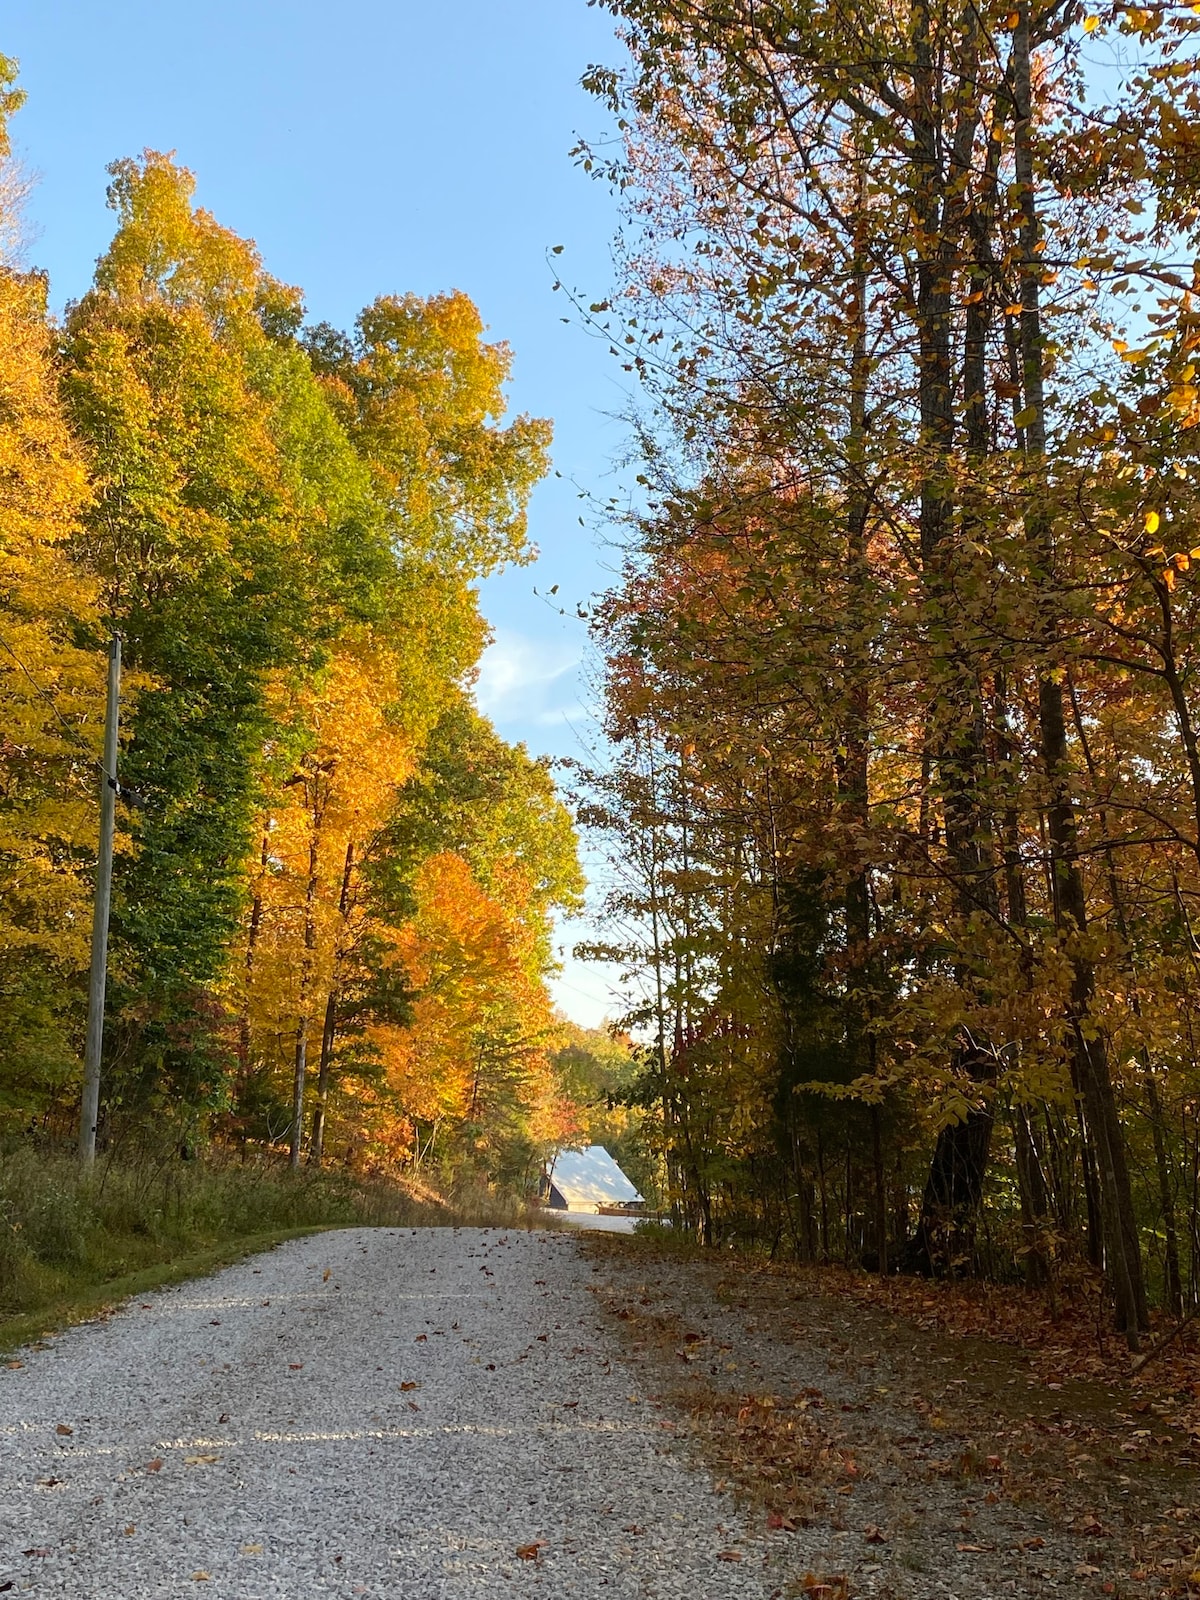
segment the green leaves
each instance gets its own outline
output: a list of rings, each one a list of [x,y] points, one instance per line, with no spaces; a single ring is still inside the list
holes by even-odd
[[[7,121],[25,102],[26,96],[25,91],[15,86],[19,64],[14,60],[0,53],[0,160],[8,156],[10,149]]]
[[[511,360],[507,346],[485,343],[478,311],[464,294],[452,293],[423,300],[414,295],[381,297],[361,313],[354,341],[319,327],[306,341],[318,367],[341,398],[341,415],[356,446],[371,465],[390,516],[394,537],[405,551],[476,577],[525,555],[526,504],[533,486],[548,470],[549,423],[521,415],[501,426],[506,407],[503,391]]]

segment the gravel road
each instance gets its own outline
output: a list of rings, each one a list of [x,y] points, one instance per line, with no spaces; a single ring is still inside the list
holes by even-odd
[[[352,1230],[298,1240],[205,1280],[156,1294],[99,1323],[68,1331],[0,1373],[0,1593],[138,1600],[209,1595],[227,1600],[340,1596],[472,1600],[529,1595],[612,1600],[763,1600],[782,1591],[772,1542],[751,1535],[710,1481],[672,1450],[661,1412],[637,1394],[588,1289],[593,1271],[572,1235],[475,1229]]]

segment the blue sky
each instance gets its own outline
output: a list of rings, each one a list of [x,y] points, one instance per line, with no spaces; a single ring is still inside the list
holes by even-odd
[[[586,64],[618,55],[608,18],[581,0],[460,0],[452,7],[405,0],[206,0],[198,6],[174,0],[8,0],[0,16],[0,52],[18,58],[29,100],[12,127],[17,153],[38,180],[30,203],[31,262],[50,271],[54,305],[81,294],[113,228],[104,200],[106,163],[148,147],[171,151],[198,176],[197,198],[224,224],[256,241],[272,274],[303,287],[311,317],[344,326],[379,293],[462,289],[474,298],[493,336],[514,348],[513,408],[554,419],[556,473],[536,493],[530,522],[540,561],[487,582],[483,603],[496,637],[482,667],[479,702],[506,738],[524,740],[534,753],[575,754],[593,739],[582,660],[587,637],[573,607],[608,582],[615,555],[579,524],[581,488],[606,497],[616,486],[610,465],[622,446],[623,375],[602,344],[568,324],[546,255],[557,244],[564,278],[599,299],[608,289],[615,206],[603,186],[585,177],[568,158],[577,133],[602,133],[604,115],[577,85]],[[569,962],[556,992],[564,1011],[589,1024],[613,1007],[605,974]],[[567,618],[534,595],[556,584]],[[567,945],[586,930],[563,928]]]

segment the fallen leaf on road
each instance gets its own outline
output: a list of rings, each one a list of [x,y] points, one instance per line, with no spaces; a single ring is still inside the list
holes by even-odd
[[[881,1544],[886,1542],[887,1537],[883,1530],[874,1524],[868,1524],[863,1531],[864,1540],[871,1544]]]
[[[541,1550],[546,1548],[546,1541],[537,1540],[517,1548],[515,1554],[519,1559],[527,1561],[534,1561],[538,1560]]]
[[[191,1466],[205,1464],[213,1464],[219,1462],[221,1458],[219,1454],[204,1453],[186,1456],[184,1458],[184,1464]]]
[[[136,1532],[136,1524],[132,1524],[125,1525],[124,1534],[127,1536],[133,1536]]]
[[[960,1553],[987,1553],[996,1547],[967,1543],[957,1543],[956,1550]]]
[[[23,1554],[28,1557],[48,1557],[51,1553],[51,1547],[31,1547],[23,1551]]]
[[[328,1282],[332,1275],[331,1270],[327,1268],[323,1273],[322,1278],[322,1282]]]
[[[163,1463],[162,1458],[156,1458],[146,1464],[145,1471],[158,1473],[162,1469]]]
[[[717,1552],[716,1560],[729,1563],[735,1562],[739,1562],[743,1560],[743,1554],[740,1550],[728,1549]]]
[[[56,1426],[55,1432],[58,1436],[72,1436],[74,1431],[72,1427],[61,1423]]]
[[[427,1335],[423,1334],[415,1337],[414,1342],[427,1342]]]
[[[11,1360],[6,1363],[7,1368],[10,1370],[16,1370],[21,1368],[25,1365],[21,1360]],[[7,1585],[7,1587],[11,1587],[11,1585]]]
[[[218,1422],[220,1424],[227,1424],[230,1420],[230,1415],[228,1412],[224,1412],[219,1415]]]
[[[55,1476],[37,1479],[37,1486],[46,1489],[52,1489],[61,1485],[63,1480]]]
[[[241,1553],[247,1555],[262,1555],[264,1546],[260,1543],[250,1543],[241,1545]]]
[[[849,1600],[849,1580],[845,1574],[838,1574],[830,1578],[823,1578],[809,1572],[802,1581],[802,1588],[811,1600]]]
[[[304,1363],[289,1363],[289,1370],[294,1371],[298,1371],[303,1369]]]
[[[403,1381],[400,1386],[400,1392],[405,1393],[415,1390],[420,1386],[417,1381]]]
[[[209,1573],[203,1570],[198,1570],[192,1573],[192,1581],[210,1581],[210,1577]]]

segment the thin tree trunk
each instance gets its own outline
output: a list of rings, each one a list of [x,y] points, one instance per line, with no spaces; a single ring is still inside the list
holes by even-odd
[[[854,854],[844,894],[847,950],[847,1036],[852,1074],[857,1077],[871,1072],[875,1060],[871,1032],[871,936],[869,872],[862,854],[870,823],[870,653],[866,623],[869,617],[868,500],[864,474],[869,372],[867,313],[867,273],[865,263],[863,196],[859,193],[859,233],[852,275],[852,312],[853,339],[846,453],[852,479],[846,514],[848,613],[852,621],[842,670],[847,692],[839,731],[845,755],[839,755],[837,766],[839,805],[848,824],[849,845]],[[877,1104],[870,1107],[875,1190],[875,1251],[879,1272],[888,1271],[887,1224],[881,1113]]]
[[[342,953],[341,942],[344,938],[354,863],[355,846],[352,837],[347,843],[339,900],[340,934],[325,1010],[315,1103],[311,1133],[309,1161],[311,1165],[320,1166],[322,1159],[333,1054],[336,1035],[338,1003],[338,964]]]
[[[263,912],[261,881],[266,872],[269,858],[269,831],[264,826],[260,850],[259,879],[253,899],[247,933],[246,951],[243,966],[243,1001],[240,1015],[237,1053],[238,1069],[237,1101],[241,1100],[249,1080],[252,1039],[250,1016],[250,996]]]
[[[298,1170],[301,1162],[303,1118],[306,1076],[309,1020],[306,1013],[301,1013],[296,1026],[293,1077],[293,1098],[290,1137],[289,1163],[292,1170]]]
[[[1049,1199],[1045,1178],[1037,1152],[1025,1107],[1019,1103],[1012,1108],[1014,1143],[1024,1241],[1024,1262],[1026,1281],[1030,1288],[1047,1288],[1053,1283],[1046,1237],[1049,1214]]]
[[[298,1171],[302,1152],[309,1029],[310,1025],[309,1011],[316,942],[315,906],[319,857],[320,818],[314,800],[314,813],[309,846],[309,861],[305,900],[304,927],[304,943],[299,998],[299,1013],[295,1037],[292,1120],[290,1134],[290,1167]]]
[[[1174,1196],[1164,1130],[1162,1109],[1149,1052],[1144,1045],[1138,1052],[1151,1127],[1164,1230],[1164,1286],[1167,1305],[1176,1316],[1182,1314],[1183,1302]],[[1104,842],[1104,854],[1114,920],[1122,945],[1131,986],[1131,1010],[1140,1019],[1142,1015],[1133,942],[1126,912],[1124,892],[1118,873],[1106,806],[1099,800],[1098,775],[1074,683],[1070,683],[1070,695],[1074,724],[1091,782]]]

